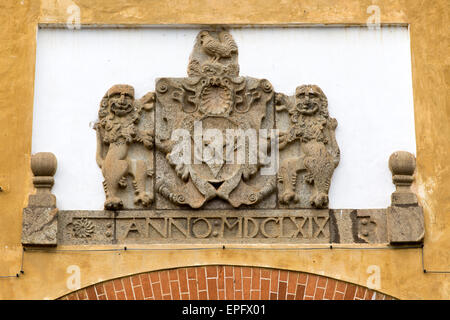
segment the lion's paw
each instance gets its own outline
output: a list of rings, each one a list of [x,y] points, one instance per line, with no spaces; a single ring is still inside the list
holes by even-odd
[[[117,197],[111,197],[106,200],[104,205],[105,209],[110,210],[117,210],[123,207],[123,203],[121,199]]]
[[[291,202],[293,202],[297,203],[299,200],[299,198],[295,192],[291,191],[286,191],[281,195],[280,200],[281,203],[287,204]]]
[[[140,202],[142,205],[142,206],[147,207],[152,204],[153,200],[153,196],[148,193],[147,193],[141,192],[143,193],[139,193],[134,199],[134,202],[137,206]]]
[[[319,192],[310,197],[310,201],[311,205],[317,208],[323,208],[327,207],[329,199],[327,194],[323,192]]]

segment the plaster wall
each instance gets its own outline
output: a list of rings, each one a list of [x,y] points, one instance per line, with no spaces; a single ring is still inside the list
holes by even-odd
[[[231,30],[239,49],[240,75],[269,79],[277,92],[293,94],[296,86],[303,84],[318,84],[328,97],[330,115],[338,120],[337,139],[341,152],[341,161],[334,175],[329,195],[331,208],[382,208],[388,206],[394,189],[387,163],[390,154],[397,150],[404,150],[416,153],[409,34],[407,27],[387,27],[379,30],[360,27],[325,27],[309,28],[293,27],[289,28],[243,28]],[[96,121],[100,99],[109,87],[117,83],[126,83],[135,86],[137,98],[154,89],[155,79],[161,77],[186,77],[187,62],[199,29],[152,28],[148,29],[87,29],[83,30],[53,29],[38,30],[32,148],[32,153],[50,151],[56,155],[59,163],[54,190],[60,210],[81,209],[102,210],[104,199],[101,172],[95,161],[96,137],[91,125]]]

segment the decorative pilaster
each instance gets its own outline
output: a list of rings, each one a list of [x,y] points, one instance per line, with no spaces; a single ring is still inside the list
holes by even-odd
[[[57,246],[57,218],[58,210],[56,206],[56,198],[51,192],[54,182],[54,176],[57,166],[57,161],[55,156],[49,152],[41,152],[31,156],[31,168],[34,175],[33,180],[34,187],[36,188],[36,193],[29,196],[28,206],[23,209],[23,219],[22,242],[24,246]]]
[[[411,185],[414,179],[413,176],[415,170],[416,164],[414,155],[408,152],[402,151],[397,151],[392,154],[389,159],[389,167],[392,173],[394,183],[396,187],[396,191],[391,196],[391,205],[387,210],[387,217],[389,240],[390,244],[417,243],[423,242],[424,234],[424,223],[422,207],[418,206],[417,196],[411,190]]]

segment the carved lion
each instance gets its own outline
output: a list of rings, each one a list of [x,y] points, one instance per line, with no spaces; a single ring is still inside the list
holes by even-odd
[[[136,127],[140,120],[143,111],[150,111],[153,107],[155,98],[153,93],[149,93],[139,100],[135,100],[134,95],[134,88],[129,85],[114,85],[107,92],[101,100],[99,112],[99,119],[94,128],[97,132],[97,147],[96,160],[98,165],[102,170],[104,178],[103,184],[106,197],[105,209],[112,210],[116,210],[123,207],[123,202],[118,195],[118,187],[127,187],[127,174],[133,175],[133,186],[135,190],[135,196],[134,200],[135,204],[141,203],[144,207],[149,206],[153,200],[153,196],[145,190],[145,179],[149,173],[143,161],[137,161],[135,172],[131,173],[129,170],[129,162],[128,155],[129,145],[136,142],[141,143],[150,150],[153,146],[153,133],[149,131],[140,130]]]
[[[280,94],[276,94],[277,111],[287,110],[290,116],[290,124],[289,131],[280,133],[280,149],[284,148],[291,142],[296,140],[300,141],[300,156],[284,160],[280,169],[280,180],[285,188],[280,198],[281,203],[298,202],[299,198],[295,192],[297,176],[300,171],[306,170],[305,181],[313,186],[313,190],[309,203],[314,207],[323,208],[328,206],[328,193],[332,175],[339,162],[340,152],[336,141],[334,132],[337,126],[337,121],[329,116],[327,97],[317,85],[303,85],[296,88],[295,97],[290,97]]]

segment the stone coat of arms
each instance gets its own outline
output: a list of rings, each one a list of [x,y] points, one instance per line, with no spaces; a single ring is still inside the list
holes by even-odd
[[[328,206],[328,192],[333,172],[339,161],[339,149],[333,134],[338,122],[328,116],[326,97],[319,87],[312,85],[298,87],[295,96],[291,97],[276,93],[268,80],[239,76],[238,46],[228,31],[201,31],[198,35],[189,60],[186,78],[160,78],[156,80],[155,93],[151,92],[140,99],[135,99],[133,87],[126,85],[116,85],[109,90],[102,101],[97,125],[98,141],[97,161],[103,172],[106,198],[105,209],[148,207],[156,199],[156,209],[173,209],[185,206],[193,208],[276,208],[278,200],[281,205],[305,208],[323,208]],[[261,174],[261,169],[271,157],[281,165],[279,172],[271,174]],[[133,202],[128,193],[120,191],[129,185],[133,185],[135,194]],[[275,136],[263,133],[284,126],[287,130]],[[277,119],[276,112],[290,114],[287,120]],[[279,156],[278,151],[287,147],[290,143],[297,145]],[[279,139],[280,145],[271,143],[273,139]],[[153,181],[153,160],[156,168]]]

